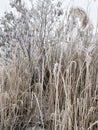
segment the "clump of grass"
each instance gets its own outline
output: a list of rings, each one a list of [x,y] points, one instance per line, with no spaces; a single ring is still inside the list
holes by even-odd
[[[66,47],[64,49],[64,45],[62,45],[60,39],[54,46],[50,45],[48,49],[46,49],[44,54],[40,53],[40,58],[37,59],[32,56],[31,62],[28,58],[25,58],[23,54],[18,58],[14,53],[11,61],[6,65],[1,66],[0,89],[0,130],[25,130],[30,127],[37,127],[39,126],[45,129],[52,130],[98,130],[98,67],[97,69],[98,62],[98,58],[97,60],[98,55],[97,50],[98,48],[97,41],[93,41],[94,37],[92,30],[92,26],[90,23],[86,13],[82,10],[78,8],[71,10],[68,16],[67,27],[65,30],[60,30],[60,33],[65,35],[66,42],[65,40]],[[79,27],[75,26],[77,30],[74,38],[72,37],[74,32],[74,27],[70,28],[70,24],[74,25],[74,20],[76,19],[75,15],[82,21]],[[77,22],[75,25],[79,24]],[[17,55],[17,49],[16,52]]]

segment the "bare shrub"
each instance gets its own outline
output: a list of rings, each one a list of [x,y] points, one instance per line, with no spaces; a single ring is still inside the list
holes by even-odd
[[[48,27],[43,25],[41,32],[38,32],[40,35],[34,38],[30,44],[32,52],[29,50],[32,53],[28,53],[27,48],[21,44],[21,40],[17,42],[19,43],[15,49],[11,53],[11,59],[7,58],[9,62],[5,65],[5,64],[0,67],[2,74],[0,77],[0,128],[2,130],[24,130],[32,128],[33,129],[41,129],[41,128],[49,130],[98,130],[98,66],[98,59],[97,48],[98,50],[97,39],[95,42],[93,33],[92,26],[86,13],[82,10],[78,8],[70,10],[68,15],[66,26],[61,25],[55,31],[60,35],[55,35],[54,40],[52,37],[52,32],[49,39],[48,35],[41,35],[43,28]],[[40,41],[38,46],[34,43]],[[79,22],[81,22],[81,26],[78,26]],[[75,20],[79,17],[79,21]],[[19,6],[13,5],[17,8]],[[21,6],[20,10],[23,11]],[[63,26],[63,29],[59,28]],[[24,38],[28,35],[24,36]]]

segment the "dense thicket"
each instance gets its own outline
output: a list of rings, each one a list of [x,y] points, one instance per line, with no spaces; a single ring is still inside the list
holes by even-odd
[[[33,4],[31,1],[31,7],[32,8],[28,9],[25,4],[12,2],[11,7],[16,9],[18,15],[14,15],[14,12],[6,13],[0,22],[0,44],[1,48],[0,79],[0,130],[26,130],[31,128],[34,130],[88,130],[98,130],[98,63],[98,55],[97,48],[98,50],[97,31],[95,35],[93,32],[93,27],[86,13],[82,9],[78,8],[73,8],[65,10],[62,10],[62,3],[58,2],[57,4],[50,0],[40,0],[42,1],[37,1]]]

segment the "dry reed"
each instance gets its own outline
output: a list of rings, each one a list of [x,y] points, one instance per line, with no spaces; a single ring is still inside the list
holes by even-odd
[[[37,59],[32,56],[32,60],[30,61],[22,55],[18,58],[14,53],[12,60],[9,64],[0,66],[0,73],[1,71],[0,78],[0,130],[25,130],[30,127],[39,127],[48,130],[98,130],[98,66],[98,44],[97,46],[98,41],[93,41],[94,34],[91,39],[91,34],[93,33],[91,29],[92,25],[90,23],[86,13],[80,9],[76,8],[71,10],[68,16],[67,29],[61,31],[60,34],[64,34],[67,39],[65,42],[66,46],[66,49],[63,48],[60,40],[58,40],[56,45],[52,46],[50,45],[48,49],[46,50],[44,55]],[[72,26],[76,17],[78,17],[81,22],[81,26],[77,30],[76,37],[73,39],[71,34],[74,33],[74,28],[69,29],[71,22]]]

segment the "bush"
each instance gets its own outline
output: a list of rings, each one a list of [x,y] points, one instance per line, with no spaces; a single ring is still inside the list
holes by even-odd
[[[0,76],[0,84],[1,88],[0,93],[0,130],[25,130],[30,127],[39,127],[44,129],[53,130],[97,130],[98,126],[98,94],[97,63],[98,65],[97,58],[97,41],[93,33],[92,26],[86,13],[82,10],[78,8],[72,9],[67,13],[66,20],[66,27],[65,25],[64,20],[60,22],[55,21],[55,20],[59,18],[55,18],[54,15],[54,22],[51,21],[52,16],[51,12],[47,16],[49,16],[50,23],[51,27],[51,34],[48,26],[48,20],[46,25],[43,24],[46,17],[45,11],[43,14],[41,8],[43,5],[45,10],[48,4],[49,4],[50,11],[52,11],[50,7],[54,6],[46,1],[46,3],[42,2],[37,6],[35,10],[35,16],[33,17],[32,13],[28,10],[26,10],[25,6],[12,3],[13,7],[17,9],[21,15],[21,16],[17,18],[11,14],[9,16],[13,16],[11,21],[13,25],[10,27],[8,23],[11,18],[8,19],[8,14],[3,18],[3,22],[6,21],[2,30],[2,39],[5,39],[4,43],[9,42],[10,48],[10,56],[5,57],[1,57],[6,60],[5,63],[0,66],[1,75]],[[39,19],[38,23],[40,23],[37,31],[37,26],[32,31],[31,25],[34,27],[32,23],[30,23],[33,18],[37,18],[42,13],[43,18],[42,23]],[[9,33],[12,28],[12,33],[7,37],[9,37],[8,41],[4,29],[6,29],[6,25]],[[19,25],[15,24],[19,21]],[[27,29],[24,27],[28,27]]]

